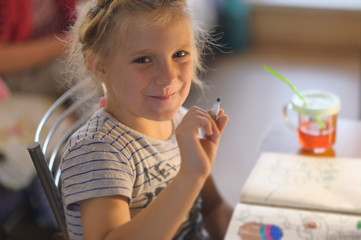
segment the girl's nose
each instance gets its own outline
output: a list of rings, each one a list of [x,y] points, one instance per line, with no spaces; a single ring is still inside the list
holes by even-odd
[[[158,84],[163,85],[169,85],[172,81],[176,79],[177,74],[176,73],[176,69],[173,63],[171,62],[164,62],[164,63],[159,65],[157,76],[156,80]]]

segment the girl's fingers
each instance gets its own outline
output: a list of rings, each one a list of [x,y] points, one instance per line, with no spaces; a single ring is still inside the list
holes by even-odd
[[[226,125],[227,125],[229,118],[228,116],[224,114],[224,110],[222,109],[219,114],[216,122],[218,130],[222,133],[224,130]]]
[[[184,124],[182,128],[184,130],[191,130],[195,134],[199,132],[199,128],[203,128],[205,136],[210,140],[214,141],[218,141],[219,137],[222,133],[228,121],[228,116],[224,114],[224,110],[222,108],[219,112],[216,120],[213,119],[210,114],[210,111],[207,111],[193,105],[188,111],[184,119]]]
[[[210,121],[212,128],[212,132],[208,134],[206,132],[206,137],[210,140],[214,142],[218,142],[224,130],[229,118],[228,117],[228,116],[224,114],[224,110],[220,110],[216,120],[215,122],[211,117],[212,120]]]

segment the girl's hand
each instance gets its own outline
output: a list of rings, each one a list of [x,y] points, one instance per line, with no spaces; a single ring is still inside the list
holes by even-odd
[[[220,110],[216,121],[213,120],[208,112],[196,106],[190,108],[181,123],[175,131],[180,151],[182,162],[180,172],[186,172],[188,177],[190,173],[194,176],[200,176],[207,177],[209,174],[215,159],[219,141],[222,134],[228,121],[228,116],[224,115],[224,111]],[[199,129],[204,128],[205,137],[202,139],[199,138]]]

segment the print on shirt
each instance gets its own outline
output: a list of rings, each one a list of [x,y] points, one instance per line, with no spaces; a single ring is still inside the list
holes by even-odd
[[[172,180],[174,178],[166,179],[173,175],[166,169],[170,169],[177,172],[177,170],[176,166],[166,163],[166,168],[162,167],[160,162],[160,164],[156,165],[155,166],[153,169],[149,169],[145,167],[144,170],[146,175],[148,179],[152,179],[153,178],[157,180],[157,182],[165,182],[167,186]],[[165,188],[163,187],[158,187],[153,191],[155,192],[148,192],[144,194],[147,198],[147,202],[144,206],[144,208],[148,206],[156,196],[158,196],[160,192]],[[149,185],[153,184],[151,182],[153,181],[149,181]],[[152,171],[154,169],[153,173]]]

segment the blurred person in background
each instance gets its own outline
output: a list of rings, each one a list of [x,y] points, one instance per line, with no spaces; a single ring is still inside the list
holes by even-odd
[[[65,90],[64,84],[62,82],[64,67],[63,57],[66,49],[66,32],[73,23],[76,16],[76,7],[80,5],[81,0],[0,0],[0,220],[1,230],[0,239],[21,239],[18,237],[26,235],[28,239],[44,239],[31,230],[19,231],[19,218],[25,214],[36,227],[45,228],[54,228],[56,224],[50,208],[34,169],[28,153],[26,147],[33,139],[37,125],[49,104]]]
[[[0,74],[11,91],[22,91],[45,94],[47,95],[58,94],[59,89],[55,88],[53,83],[61,78],[61,74],[63,65],[58,59],[65,50],[65,42],[63,41],[66,36],[65,31],[73,23],[75,16],[75,0],[0,0]]]

